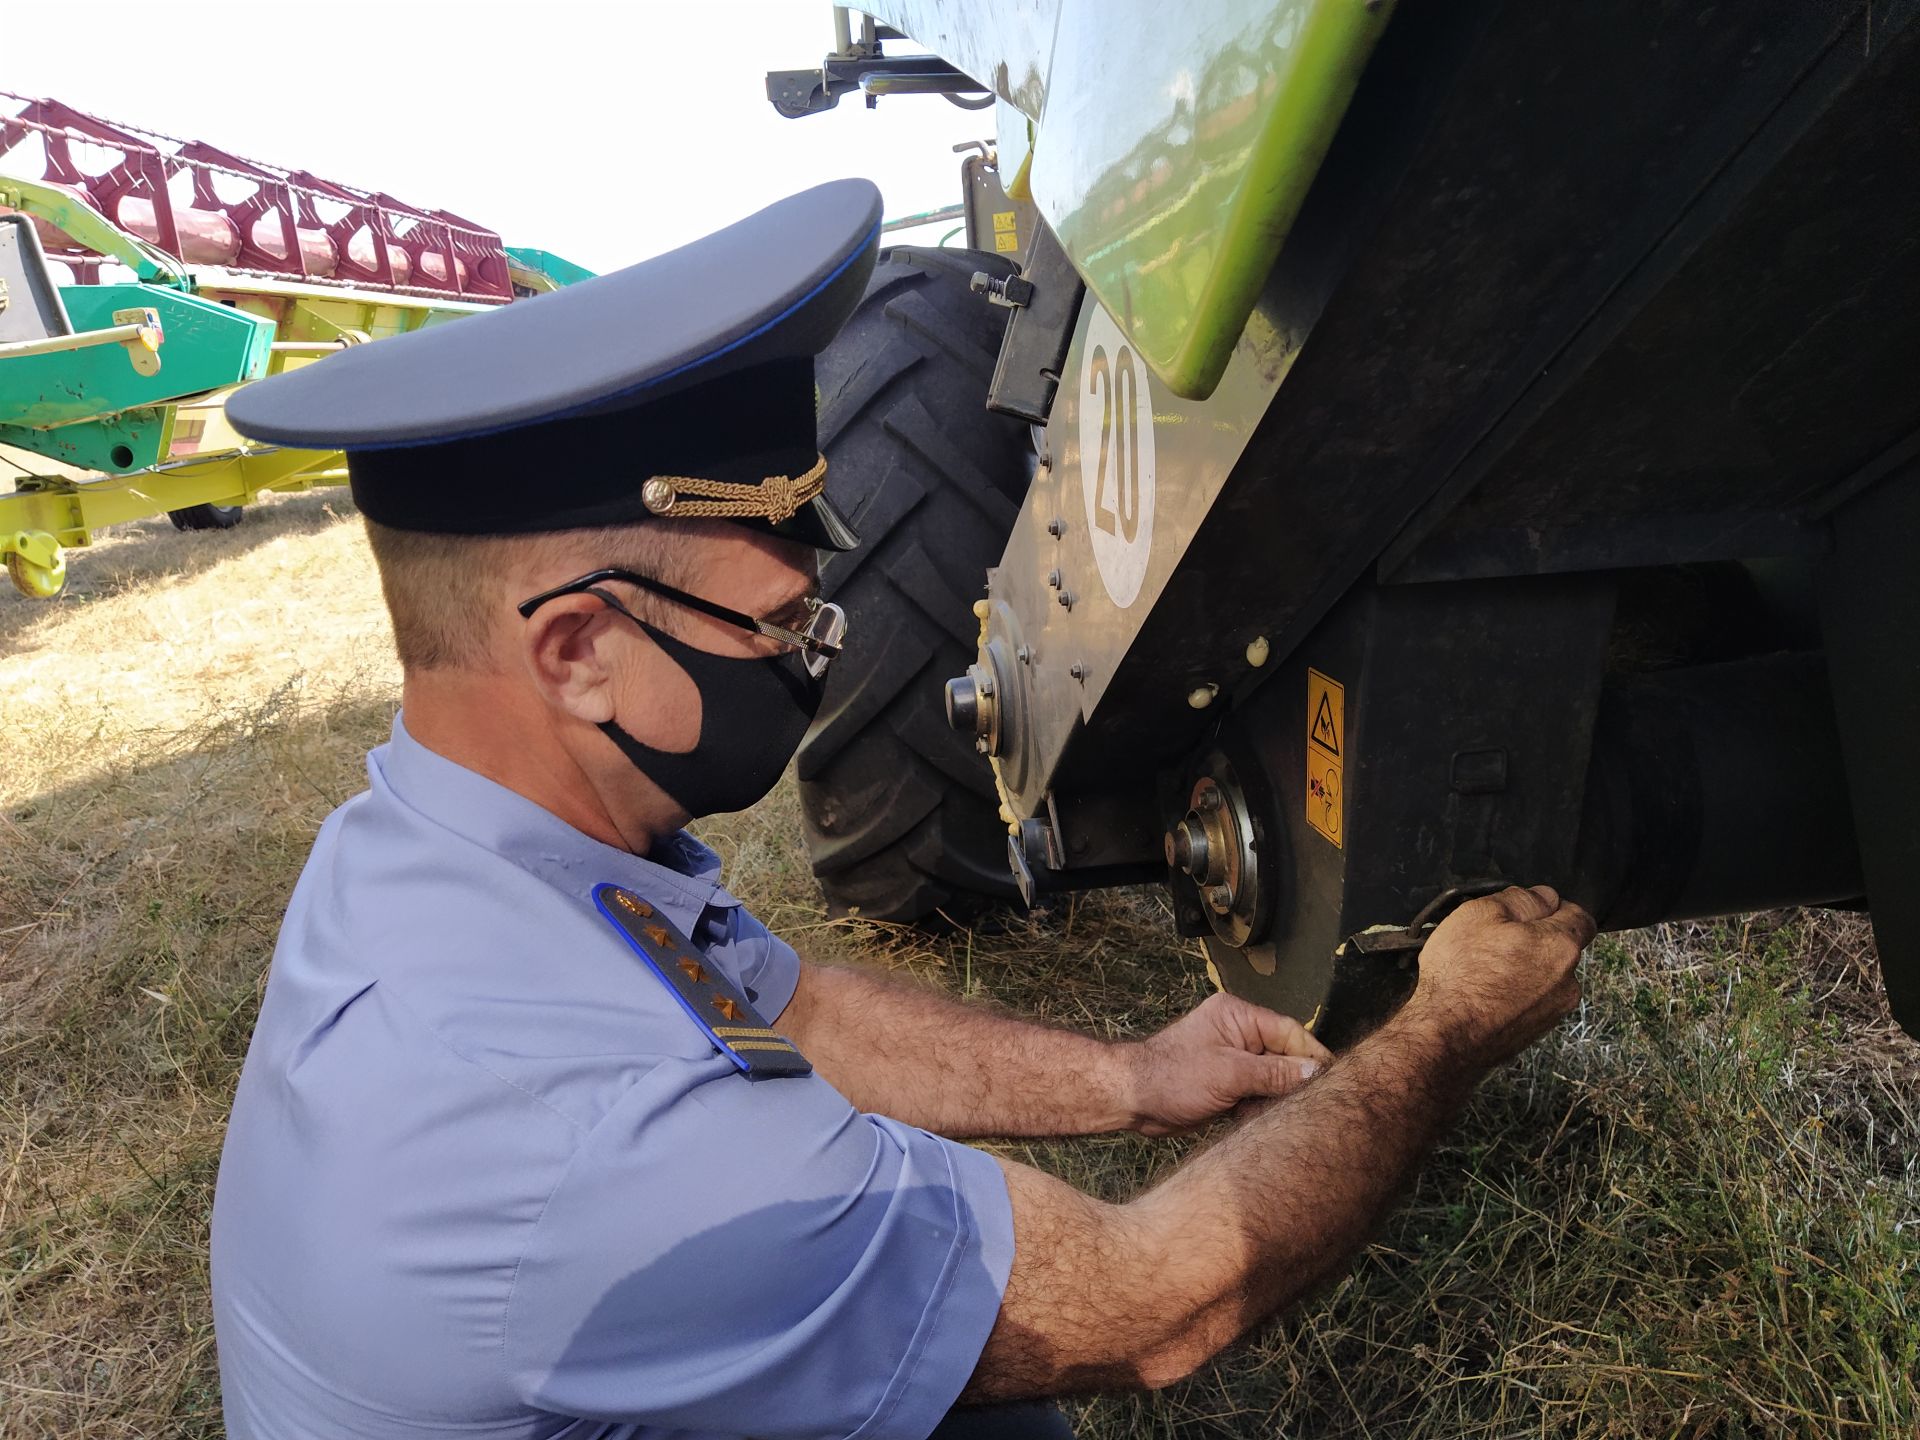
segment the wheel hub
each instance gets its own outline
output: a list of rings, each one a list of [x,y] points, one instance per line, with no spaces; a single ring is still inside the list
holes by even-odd
[[[1262,937],[1271,913],[1271,862],[1264,854],[1264,825],[1255,815],[1232,761],[1217,751],[1207,755],[1189,790],[1187,813],[1166,832],[1164,845],[1167,864],[1194,886],[1206,921],[1221,941],[1238,949]]]

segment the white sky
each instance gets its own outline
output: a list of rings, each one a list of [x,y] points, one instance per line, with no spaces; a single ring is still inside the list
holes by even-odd
[[[765,71],[816,66],[833,42],[826,0],[530,1],[508,5],[479,0],[197,0],[183,9],[87,0],[80,4],[8,4],[0,58],[0,89],[56,99],[110,121],[124,121],[461,216],[500,232],[507,243],[543,247],[599,272],[613,269],[689,241],[795,191],[839,176],[866,175],[882,188],[888,219],[959,202],[959,141],[992,138],[993,111],[964,112],[937,96],[894,97],[870,112],[855,93],[827,113],[786,121],[765,100]],[[891,238],[933,244],[954,223]]]

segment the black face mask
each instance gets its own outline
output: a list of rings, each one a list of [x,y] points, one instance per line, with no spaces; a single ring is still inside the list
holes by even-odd
[[[820,705],[824,682],[808,673],[799,651],[767,657],[722,657],[685,643],[636,618],[636,622],[692,680],[702,704],[701,732],[693,748],[680,753],[662,751],[642,743],[612,720],[599,726],[629,760],[694,817],[748,809],[771,791],[797,749]]]

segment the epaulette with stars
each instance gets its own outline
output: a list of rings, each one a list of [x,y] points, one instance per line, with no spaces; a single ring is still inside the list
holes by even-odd
[[[606,882],[593,888],[594,904],[609,918],[719,1052],[727,1056],[742,1073],[754,1080],[809,1075],[813,1068],[791,1041],[768,1026],[744,995],[697,951],[696,947],[648,902],[620,886]]]

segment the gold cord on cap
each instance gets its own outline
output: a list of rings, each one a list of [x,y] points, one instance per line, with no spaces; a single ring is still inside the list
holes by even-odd
[[[642,502],[653,514],[678,518],[765,518],[777,523],[790,519],[800,507],[823,493],[827,461],[822,454],[812,468],[797,477],[774,475],[755,483],[737,483],[685,476],[652,476],[642,486]]]

